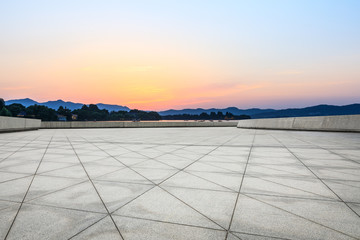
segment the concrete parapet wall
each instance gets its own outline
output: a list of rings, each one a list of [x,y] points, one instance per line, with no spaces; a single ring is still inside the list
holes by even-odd
[[[245,128],[268,129],[298,130],[330,131],[339,131],[360,132],[360,115],[340,115],[338,116],[329,116],[307,117],[283,118],[259,119],[239,120],[237,127],[240,128]]]
[[[119,121],[99,121],[95,122],[87,121],[75,121],[71,122],[42,122],[40,127],[45,129],[68,128],[145,128],[168,127],[236,127],[238,123],[235,121],[230,121],[216,122],[218,121],[210,122],[203,122],[187,121],[172,122],[150,121],[137,122]]]
[[[41,126],[41,120],[35,119],[31,119],[12,117],[8,117],[0,116],[0,132],[22,131],[25,130],[32,130],[39,129]]]

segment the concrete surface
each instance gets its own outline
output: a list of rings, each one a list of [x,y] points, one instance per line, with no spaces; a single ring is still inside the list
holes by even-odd
[[[199,121],[144,121],[139,122],[121,121],[84,121],[62,122],[47,122],[45,121],[41,123],[41,128],[48,129],[65,128],[154,128],[158,127],[162,128],[163,127],[236,127],[238,123],[237,121],[221,121],[223,122],[215,121],[212,122],[208,121],[201,122]]]
[[[360,115],[344,115],[340,116],[329,116],[307,117],[285,118],[256,119],[244,120],[239,120],[237,127],[240,128],[272,129],[297,130],[304,130],[327,131],[357,132],[360,132]]]
[[[42,129],[35,131],[5,133],[0,135],[0,239],[124,239],[128,240],[197,239],[211,240],[260,239],[360,239],[360,133],[279,131],[232,128],[121,128],[116,129]]]
[[[20,131],[29,130],[35,130],[40,128],[41,124],[41,120],[35,119],[31,119],[12,117],[8,117],[0,116],[0,132]]]

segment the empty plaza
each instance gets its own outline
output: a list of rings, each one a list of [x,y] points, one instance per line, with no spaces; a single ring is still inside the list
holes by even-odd
[[[0,239],[123,239],[127,240],[206,239],[234,240],[239,239],[360,239],[360,133],[242,129],[234,127],[194,127],[186,128],[42,129],[35,131],[0,133]]]

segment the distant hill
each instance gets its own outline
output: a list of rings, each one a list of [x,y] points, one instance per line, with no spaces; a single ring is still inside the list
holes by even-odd
[[[292,108],[280,110],[275,110],[271,112],[258,113],[250,116],[253,118],[271,118],[290,117],[294,117],[317,116],[340,115],[360,114],[360,104],[352,104],[350,105],[339,106],[329,105],[320,105],[303,108]]]
[[[50,101],[42,103],[39,103],[39,105],[44,105],[48,107],[56,110],[61,106],[65,107],[71,110],[78,109],[82,107],[84,105],[81,103],[66,102],[62,100],[58,100],[56,101]]]
[[[48,107],[56,110],[61,106],[65,107],[71,110],[73,110],[81,108],[84,104],[82,103],[75,103],[68,101],[69,102],[62,101],[64,100],[50,101],[41,103],[28,98],[24,98],[26,99],[18,99],[6,101],[6,105],[11,105],[9,104],[17,103],[21,104],[26,107],[36,104],[39,105],[47,106]],[[95,105],[97,105],[99,109],[105,109],[109,111],[130,111],[129,107],[117,105],[112,105],[100,103],[99,103]]]
[[[95,104],[97,105],[99,109],[107,109],[109,111],[130,111],[130,109],[128,107],[119,105],[112,105],[108,104],[98,103],[99,104]]]
[[[19,103],[26,107],[36,104],[40,104],[39,103],[31,99],[27,98],[23,99],[18,99],[6,101],[5,104],[8,105],[15,103]]]
[[[200,108],[194,109],[172,110],[174,109],[158,112],[162,116],[170,115],[195,114],[201,114],[203,111],[209,114],[212,112],[217,112],[219,111],[224,113],[229,112],[235,115],[249,115],[252,119],[261,118],[271,118],[290,117],[313,116],[341,115],[356,114],[360,114],[360,104],[353,104],[349,105],[340,106],[328,105],[320,105],[303,108],[292,108],[279,110],[269,109],[260,109],[256,108],[248,109],[239,109],[235,107],[231,107],[223,109],[217,109],[213,108],[209,109],[204,109]]]
[[[313,116],[339,115],[356,114],[360,114],[360,104],[352,104],[341,106],[327,105],[320,105],[302,108],[292,108],[279,110],[254,108],[248,109],[239,109],[235,107],[231,107],[222,109],[215,108],[207,109],[200,108],[194,109],[188,109],[176,110],[172,109],[158,112],[161,116],[189,114],[194,115],[198,115],[204,112],[208,114],[212,112],[220,112],[224,113],[229,112],[235,115],[249,115],[252,119],[261,118],[269,118],[290,117]],[[56,110],[61,106],[65,107],[71,110],[82,108],[83,103],[64,102],[63,100],[51,101],[41,103],[28,98],[23,99],[19,99],[6,101],[6,105],[9,105],[13,103],[19,103],[27,107],[34,104],[43,105]],[[99,109],[106,109],[109,111],[130,111],[129,107],[118,105],[114,105],[99,103],[97,105]]]
[[[255,108],[243,110],[235,107],[228,107],[230,108],[220,109],[215,108],[207,109],[201,109],[203,108],[192,109],[174,110],[172,109],[158,112],[161,116],[172,115],[180,115],[185,114],[198,115],[204,112],[208,114],[212,112],[222,112],[224,115],[227,111],[235,115],[251,115],[275,111],[274,109],[261,109]]]

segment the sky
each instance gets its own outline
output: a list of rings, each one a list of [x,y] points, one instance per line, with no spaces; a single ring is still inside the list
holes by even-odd
[[[158,110],[192,108],[223,108],[233,106],[240,108],[275,108],[302,107],[320,104],[342,105],[360,102],[360,0],[251,0],[246,1],[238,0],[128,0],[43,0],[2,0],[0,4],[0,96],[6,100],[24,98],[30,98],[40,102],[60,99],[73,102],[117,104],[144,110]]]

